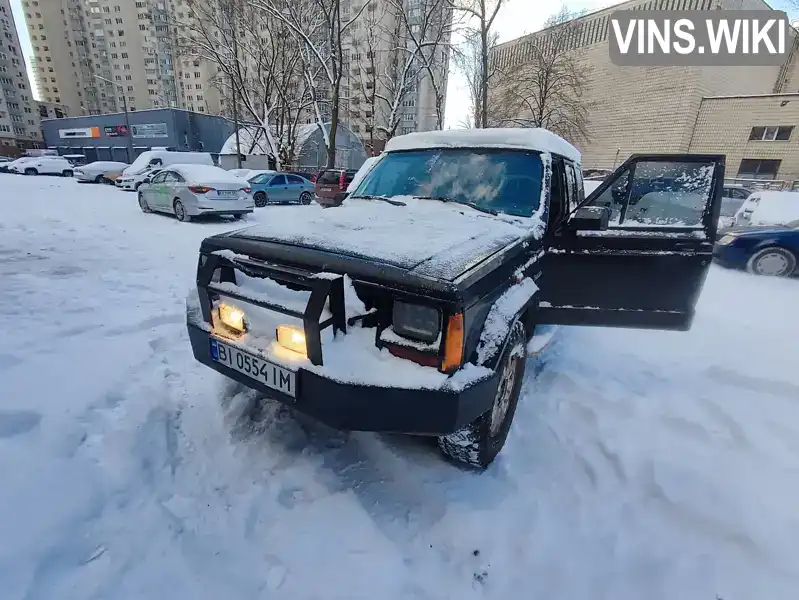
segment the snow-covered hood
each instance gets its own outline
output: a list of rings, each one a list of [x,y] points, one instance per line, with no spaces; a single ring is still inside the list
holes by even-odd
[[[780,225],[769,225],[765,226],[734,227],[723,229],[719,231],[717,237],[722,237],[728,234],[733,234],[737,236],[756,235],[766,235],[774,233],[782,233],[790,229],[788,227]]]
[[[271,211],[273,217],[270,221],[233,233],[235,237],[264,240],[312,248],[381,263],[409,270],[418,275],[451,280],[506,246],[532,235],[534,224],[532,219],[513,219],[481,213],[468,207],[428,200],[418,200],[403,197],[396,200],[407,202],[407,206],[395,206],[376,200],[347,199],[340,207],[324,209],[317,205],[305,207],[287,207],[283,212]]]

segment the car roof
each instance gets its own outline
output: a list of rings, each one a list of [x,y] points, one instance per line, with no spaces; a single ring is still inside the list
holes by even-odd
[[[529,150],[560,155],[576,163],[581,162],[581,154],[572,144],[554,133],[542,128],[490,128],[486,129],[454,130],[443,130],[412,133],[392,138],[386,145],[386,152],[442,148],[462,148],[466,149],[487,148],[517,150]]]

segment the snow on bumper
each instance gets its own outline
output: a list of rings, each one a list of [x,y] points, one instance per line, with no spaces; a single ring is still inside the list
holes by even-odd
[[[452,376],[445,375],[430,367],[423,367],[392,355],[374,346],[374,329],[351,328],[347,334],[325,340],[325,366],[316,366],[305,360],[288,359],[280,353],[275,341],[247,335],[234,339],[218,336],[203,319],[198,296],[192,291],[187,300],[187,327],[195,359],[234,380],[288,405],[336,429],[366,431],[437,435],[451,433],[471,422],[491,407],[498,383],[496,372],[469,364]],[[211,350],[211,339],[217,339],[230,346],[295,373],[296,381],[293,397],[269,387],[259,381],[214,360]]]

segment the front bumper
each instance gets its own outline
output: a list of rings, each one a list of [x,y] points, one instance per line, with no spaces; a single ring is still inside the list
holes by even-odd
[[[205,330],[189,322],[187,327],[195,359],[224,375],[287,405],[331,427],[341,430],[385,432],[425,435],[444,435],[460,429],[490,409],[496,392],[498,381],[496,374],[480,380],[461,390],[387,388],[335,381],[302,368],[296,372],[297,390],[295,399],[272,389],[249,377],[213,360],[210,349],[211,335]]]

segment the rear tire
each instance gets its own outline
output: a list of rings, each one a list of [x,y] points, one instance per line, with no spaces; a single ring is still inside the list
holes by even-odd
[[[299,200],[302,205],[309,205],[312,201],[313,197],[312,196],[309,192],[304,192],[300,195]]]
[[[175,199],[173,206],[174,212],[177,219],[181,222],[188,222],[191,220],[191,216],[187,214],[184,206],[180,200]]]
[[[467,426],[453,433],[438,438],[438,445],[447,457],[465,465],[481,469],[488,467],[494,460],[505,444],[516,409],[524,376],[526,362],[525,357],[526,332],[523,324],[517,321],[512,328],[504,351],[497,364],[497,370],[500,379],[491,409]]]
[[[268,202],[267,196],[265,192],[257,192],[253,197],[255,206],[260,208],[266,206]]]
[[[747,270],[751,273],[767,276],[787,277],[792,275],[796,269],[797,265],[797,257],[789,250],[779,247],[769,247],[761,250],[752,255],[747,262]]]
[[[72,170],[66,170],[62,172],[62,176],[71,178],[74,174]]]
[[[38,175],[38,171],[36,169],[32,168],[28,168],[24,170],[24,174],[29,176],[33,176]]]
[[[94,179],[95,183],[100,184],[102,184],[104,181],[104,177],[103,175],[99,175]]]
[[[141,209],[144,213],[148,213],[152,212],[146,200],[141,192],[139,192],[138,195],[138,202]]]

